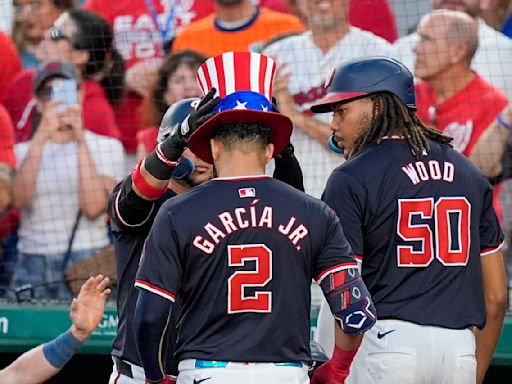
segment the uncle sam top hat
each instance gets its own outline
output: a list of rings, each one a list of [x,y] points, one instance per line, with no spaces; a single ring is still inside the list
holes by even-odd
[[[252,52],[227,52],[209,59],[198,69],[197,78],[204,95],[214,86],[217,90],[217,94],[221,99],[216,108],[219,112],[202,125],[189,137],[188,146],[191,151],[204,161],[213,164],[210,141],[216,127],[229,123],[242,122],[252,122],[259,123],[268,127],[272,130],[272,142],[274,146],[274,157],[282,152],[289,142],[293,127],[290,119],[282,114],[273,112],[271,101],[272,93],[272,88],[276,67],[275,61],[264,55]]]

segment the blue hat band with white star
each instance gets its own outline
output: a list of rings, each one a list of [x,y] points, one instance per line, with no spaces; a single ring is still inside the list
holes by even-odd
[[[222,112],[230,110],[254,110],[264,112],[272,112],[272,106],[270,102],[266,97],[261,94],[255,92],[249,91],[238,91],[224,97],[217,106],[218,111]]]

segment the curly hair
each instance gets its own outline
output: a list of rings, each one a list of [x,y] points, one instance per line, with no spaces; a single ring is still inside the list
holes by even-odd
[[[452,138],[445,135],[437,129],[426,125],[419,119],[415,112],[404,105],[397,96],[388,92],[376,92],[368,96],[368,100],[373,101],[373,116],[369,129],[365,132],[357,139],[348,155],[348,159],[354,156],[362,150],[374,144],[381,143],[384,137],[393,135],[397,135],[405,137],[416,159],[420,159],[424,154],[430,150],[428,139],[434,140],[442,144],[451,145]]]
[[[141,119],[144,126],[158,126],[162,118],[169,106],[165,103],[164,96],[168,86],[168,80],[177,70],[182,65],[186,65],[195,71],[199,68],[202,63],[206,60],[206,57],[197,52],[190,50],[186,50],[166,56],[158,72],[156,81],[150,93],[149,100],[146,101],[141,111]]]

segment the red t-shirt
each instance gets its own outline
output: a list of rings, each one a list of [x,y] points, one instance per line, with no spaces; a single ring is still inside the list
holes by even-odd
[[[418,115],[426,124],[435,126],[450,136],[454,138],[453,144],[455,149],[469,157],[476,142],[507,104],[507,97],[499,90],[488,83],[476,73],[474,79],[463,89],[438,106],[433,88],[428,83],[421,81],[415,85],[417,101]],[[435,116],[437,121],[431,121]]]
[[[143,145],[147,153],[149,153],[153,151],[156,145],[157,141],[158,134],[159,128],[157,127],[151,127],[140,130],[137,134],[137,145]]]
[[[0,104],[0,163],[4,163],[9,165],[13,170],[16,166],[16,159],[13,147],[14,147],[14,131],[12,123],[9,115],[5,108]]]
[[[17,73],[21,71],[21,62],[14,44],[10,37],[5,33],[0,31],[0,96],[4,93],[5,89],[10,81],[12,80]]]
[[[433,88],[428,83],[421,81],[416,84],[417,114],[425,123],[436,127],[454,139],[452,143],[454,148],[466,156],[470,155],[477,141],[508,103],[507,96],[475,73],[473,80],[463,89],[438,106]],[[499,199],[501,184],[495,187],[493,204],[499,219],[504,220]]]
[[[35,112],[35,103],[32,90],[35,70],[27,70],[18,74],[8,86],[5,93],[0,101],[4,105],[8,112],[14,125],[15,139],[16,143],[30,140],[32,132],[32,122]],[[96,82],[87,78],[82,84],[84,92],[83,113],[84,125],[85,129],[98,134],[115,138],[120,138],[120,133],[115,121],[113,110],[107,99],[103,88]]]
[[[127,1],[111,0],[87,0],[83,7],[104,17],[110,24],[113,30],[116,49],[123,55],[127,68],[140,60],[164,56],[162,45],[162,36],[160,31],[155,25],[145,0],[131,0]],[[153,4],[158,15],[160,29],[166,24],[166,20],[169,13],[168,4],[177,3],[175,11],[176,19],[176,30],[213,12],[214,8],[214,0],[167,1],[153,0],[146,0]],[[167,5],[165,10],[162,4]]]

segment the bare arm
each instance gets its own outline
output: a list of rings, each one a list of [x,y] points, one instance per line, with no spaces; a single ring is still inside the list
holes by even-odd
[[[71,308],[70,314],[72,321],[71,333],[75,339],[81,342],[85,341],[98,325],[103,315],[105,302],[107,297],[110,293],[110,289],[106,288],[109,282],[108,278],[99,275],[88,279],[82,287],[77,299],[74,299]],[[42,383],[58,373],[61,369],[52,365],[45,356],[44,347],[45,346],[41,345],[30,350],[22,355],[9,366],[0,371],[0,382],[4,384],[31,384]]]
[[[15,207],[19,209],[27,208],[32,202],[36,187],[36,183],[39,172],[44,148],[45,140],[36,134],[32,140],[26,156],[17,172],[15,172],[13,181],[14,203]]]
[[[510,134],[510,130],[505,128],[496,118],[485,131],[477,142],[469,158],[477,165],[486,177],[491,178],[500,175],[503,170],[501,161],[506,145],[507,140]],[[501,115],[506,124],[512,124],[512,105],[508,105],[503,111]]]
[[[476,331],[476,349],[477,371],[477,383],[482,383],[496,347],[501,331],[506,309],[506,278],[502,252],[498,251],[489,255],[481,257],[483,282],[485,298],[486,313],[487,319],[484,329]]]
[[[103,176],[97,171],[96,166],[91,158],[89,150],[85,141],[78,142],[78,159],[79,175],[78,192],[80,207],[85,215],[89,218],[93,219],[97,217],[106,210],[109,195],[116,183],[113,179]]]

